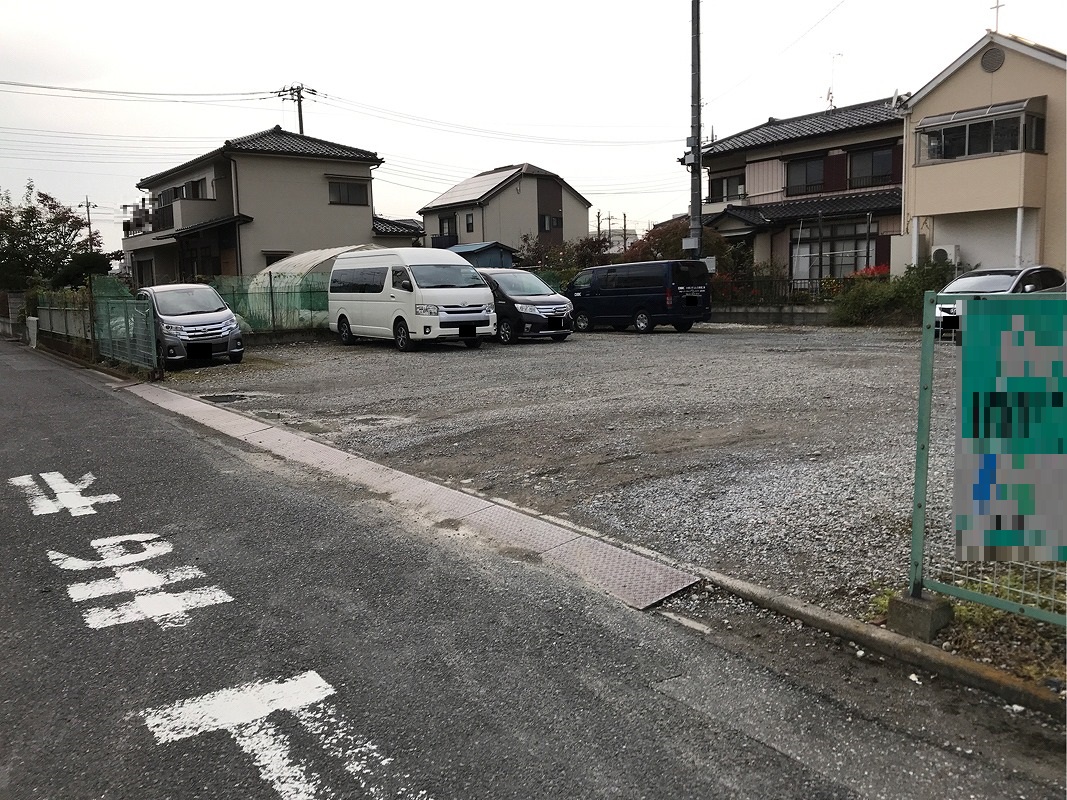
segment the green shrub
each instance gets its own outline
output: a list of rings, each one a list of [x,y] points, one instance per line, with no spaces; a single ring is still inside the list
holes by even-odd
[[[951,265],[927,264],[907,265],[904,275],[891,278],[889,282],[866,279],[849,281],[842,292],[834,300],[830,315],[830,324],[840,326],[873,325],[920,325],[923,315],[923,296],[926,291],[939,291],[955,276],[957,268]]]

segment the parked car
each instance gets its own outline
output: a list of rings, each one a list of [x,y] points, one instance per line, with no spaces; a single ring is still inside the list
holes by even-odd
[[[189,359],[208,359],[227,356],[232,363],[240,363],[244,356],[243,336],[235,315],[215,289],[205,284],[175,284],[140,288],[137,299],[151,301],[156,328],[157,354],[160,365],[166,368],[180,367]]]
[[[497,320],[497,341],[506,345],[515,343],[520,337],[549,337],[555,341],[564,341],[573,330],[572,303],[567,298],[556,292],[537,276],[525,270],[501,268],[478,268],[478,272],[484,277],[493,291]]]
[[[959,312],[956,302],[946,302],[942,295],[956,294],[975,295],[1066,291],[1064,273],[1054,268],[1043,266],[1025,267],[983,267],[967,272],[953,280],[938,293],[938,301],[935,307],[935,335],[940,338],[947,333],[953,334],[960,329]]]
[[[574,327],[579,332],[591,331],[596,324],[609,324],[616,330],[623,330],[632,324],[638,333],[649,333],[659,324],[670,324],[680,332],[687,332],[695,322],[710,320],[710,285],[707,265],[701,260],[664,260],[593,267],[580,271],[562,292],[574,303]]]
[[[492,292],[485,280],[470,263],[454,252],[431,248],[395,248],[342,253],[332,265],[328,296],[329,328],[338,334],[343,344],[352,344],[356,337],[392,339],[399,351],[411,351],[423,340],[461,341],[469,348],[479,348],[484,338],[491,338],[496,332],[496,318]]]

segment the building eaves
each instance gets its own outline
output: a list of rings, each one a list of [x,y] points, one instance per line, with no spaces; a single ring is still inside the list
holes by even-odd
[[[231,215],[216,217],[191,225],[183,227],[152,238],[161,240],[163,239],[174,238],[215,228],[231,223],[244,224],[252,222],[254,218],[245,214]]]
[[[708,215],[703,218],[703,224],[708,225],[728,215],[756,228],[774,227],[802,220],[811,220],[821,217],[826,220],[860,215],[868,213],[879,214],[899,212],[902,204],[902,193],[899,186],[887,189],[874,191],[810,198],[757,205],[729,205],[716,215]]]
[[[436,198],[417,212],[422,215],[429,211],[438,211],[467,206],[484,204],[513,183],[525,176],[550,178],[557,181],[589,208],[592,204],[558,175],[528,163],[500,167],[477,174],[457,184]]]
[[[425,235],[424,227],[416,222],[408,220],[390,220],[374,214],[372,221],[372,231],[375,236],[403,236],[420,237]]]
[[[961,68],[965,63],[976,55],[986,47],[992,45],[998,45],[1030,56],[1063,69],[1067,69],[1067,55],[1052,48],[1038,44],[1017,36],[989,31],[953,62],[901,104],[906,114],[912,107]]]
[[[787,119],[770,118],[768,122],[717,141],[703,148],[702,153],[704,157],[749,150],[801,140],[888,125],[902,120],[898,111],[894,106],[892,97]]]
[[[165,178],[221,156],[240,153],[245,154],[279,156],[338,161],[349,161],[379,165],[385,162],[373,152],[283,130],[280,125],[267,130],[225,141],[221,147],[177,166],[143,179],[137,184],[137,188],[144,188]]]

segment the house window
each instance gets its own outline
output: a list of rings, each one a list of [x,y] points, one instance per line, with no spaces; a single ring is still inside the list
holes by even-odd
[[[872,220],[868,230],[868,223],[864,220],[859,222],[848,222],[823,225],[821,232],[817,224],[810,227],[798,228],[791,231],[793,278],[843,277],[875,263],[875,243],[878,233],[878,221]]]
[[[558,229],[563,227],[563,218],[550,215],[541,215],[541,231],[549,231],[553,229]]]
[[[466,233],[474,233],[474,213],[467,213],[465,217]]]
[[[450,216],[446,217],[439,217],[440,235],[445,236],[451,236],[456,235],[456,220],[454,216]]]
[[[329,181],[329,204],[348,205],[361,205],[365,206],[369,204],[368,184],[364,182]]]
[[[893,182],[892,177],[892,147],[887,147],[874,150],[862,151],[851,153],[850,160],[849,188],[859,188],[885,185]]]
[[[710,202],[720,202],[745,198],[745,174],[710,178]]]
[[[917,158],[919,164],[969,157],[1025,151],[1045,152],[1045,120],[1043,114],[1045,101],[1043,97],[923,118],[917,126],[918,148]]]
[[[821,192],[823,188],[823,181],[824,159],[820,157],[789,162],[787,166],[787,195],[797,195]]]

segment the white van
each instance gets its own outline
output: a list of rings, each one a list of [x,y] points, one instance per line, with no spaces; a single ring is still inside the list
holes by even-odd
[[[345,344],[351,344],[355,337],[392,338],[400,351],[410,351],[421,340],[461,340],[470,348],[478,348],[483,340],[496,334],[496,319],[493,294],[486,282],[470,263],[452,251],[428,248],[396,248],[344,253],[337,257],[331,271],[328,299],[329,326]]]

